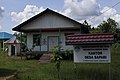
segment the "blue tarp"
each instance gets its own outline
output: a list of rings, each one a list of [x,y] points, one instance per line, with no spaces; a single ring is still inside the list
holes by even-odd
[[[6,32],[0,32],[0,39],[3,39],[1,40],[5,39],[9,39],[14,37],[15,36]]]

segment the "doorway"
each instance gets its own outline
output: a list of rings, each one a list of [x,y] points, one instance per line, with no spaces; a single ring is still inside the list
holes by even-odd
[[[48,36],[48,51],[50,51],[53,47],[58,45],[59,43],[59,36]]]
[[[11,56],[15,55],[15,46],[13,45],[11,45]]]

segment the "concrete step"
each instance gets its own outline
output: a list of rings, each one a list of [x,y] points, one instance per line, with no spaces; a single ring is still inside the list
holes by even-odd
[[[43,54],[40,59],[39,58],[40,63],[50,63],[51,61],[51,54]]]

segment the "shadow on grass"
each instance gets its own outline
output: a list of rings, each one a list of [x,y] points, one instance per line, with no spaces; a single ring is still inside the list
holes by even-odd
[[[0,68],[0,77],[4,77],[12,75],[16,72],[16,70],[12,70],[8,69]]]

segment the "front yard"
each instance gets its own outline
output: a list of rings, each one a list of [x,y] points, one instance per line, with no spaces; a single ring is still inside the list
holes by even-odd
[[[9,80],[107,80],[109,79],[108,73],[109,75],[109,65],[107,64],[76,64],[76,65],[72,62],[74,61],[65,61],[63,60],[61,65],[61,69],[59,74],[59,79],[58,79],[58,75],[56,70],[55,65],[54,63],[42,64],[37,60],[22,60],[18,57],[8,57],[5,52],[1,52],[0,55],[0,77],[1,77],[7,76],[15,72],[17,72],[17,75],[13,78]],[[117,49],[112,49],[112,55],[111,72],[111,80],[120,80],[120,52],[119,48]]]

